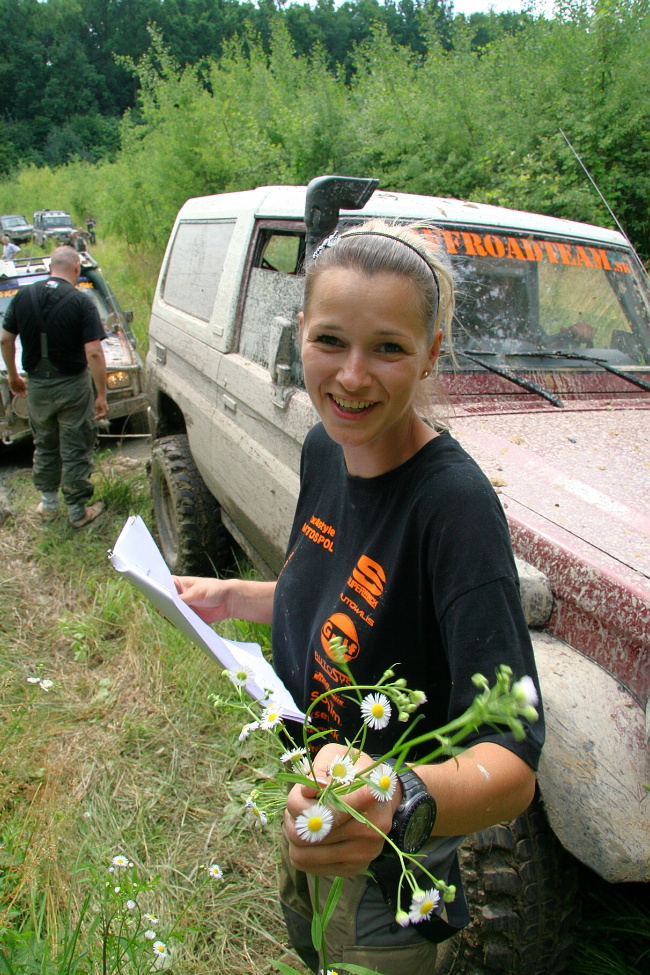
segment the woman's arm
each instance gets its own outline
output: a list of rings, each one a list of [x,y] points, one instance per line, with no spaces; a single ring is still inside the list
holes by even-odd
[[[181,600],[190,606],[205,622],[212,623],[228,618],[233,618],[262,623],[272,623],[273,603],[276,583],[236,579],[223,580],[199,577],[181,577],[173,576],[174,582]]]
[[[413,766],[435,799],[438,811],[432,835],[463,835],[515,817],[527,807],[534,795],[535,777],[533,770],[513,752],[493,742],[483,742],[472,746],[460,756],[437,765]],[[315,801],[316,791],[305,786],[294,786],[289,795],[285,815],[285,829],[289,840],[291,860],[297,868],[308,873],[330,876],[354,876],[365,871],[370,863],[382,850],[383,838],[374,830],[346,814],[335,812],[333,830],[318,844],[303,841],[294,827],[298,815]],[[394,812],[400,804],[402,793],[399,784],[391,801],[379,802],[365,786],[348,795],[345,800],[386,834],[390,831]],[[343,751],[340,745],[328,744],[321,749],[314,761],[315,777],[324,784],[328,781],[327,771],[332,759]],[[361,755],[358,763],[363,768],[371,763],[369,756]]]

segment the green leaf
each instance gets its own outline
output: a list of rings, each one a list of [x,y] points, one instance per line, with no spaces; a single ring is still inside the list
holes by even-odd
[[[281,961],[277,960],[272,963],[278,970],[283,975],[302,975],[302,973],[296,969],[288,965]]]
[[[332,883],[329,894],[321,915],[321,921],[323,932],[327,927],[337,904],[341,894],[343,883],[343,877],[336,877]]]

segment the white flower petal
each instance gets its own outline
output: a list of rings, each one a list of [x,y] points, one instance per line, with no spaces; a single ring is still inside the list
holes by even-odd
[[[316,803],[303,811],[296,819],[295,827],[300,837],[304,840],[311,842],[318,842],[328,835],[332,827],[333,821],[333,815],[329,808],[320,803]]]
[[[387,697],[384,694],[378,693],[366,695],[361,705],[361,711],[364,722],[370,727],[376,730],[381,730],[388,725],[392,711],[391,705]]]
[[[440,893],[434,888],[425,891],[419,890],[414,892],[412,901],[409,910],[409,918],[412,923],[416,924],[423,920],[428,919],[439,902],[440,898]]]
[[[380,801],[389,801],[393,796],[395,791],[397,780],[396,774],[392,766],[384,763],[372,771],[368,785],[369,788],[374,797]]]

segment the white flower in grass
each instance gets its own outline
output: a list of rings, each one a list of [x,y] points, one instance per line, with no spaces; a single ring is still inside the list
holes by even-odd
[[[409,917],[411,922],[415,924],[423,920],[428,919],[440,900],[440,895],[438,891],[434,889],[430,889],[425,891],[421,890],[414,891],[412,901],[409,910]]]
[[[318,842],[324,838],[330,832],[333,822],[333,816],[331,811],[324,805],[317,803],[305,809],[297,818],[295,825],[297,831],[301,838],[309,842]]]
[[[126,905],[127,909],[130,910],[134,910],[137,906],[135,901],[131,900],[127,900]]]
[[[152,915],[147,913],[142,915],[143,920],[147,921],[153,925],[158,925],[159,921],[158,917]]]
[[[342,784],[348,784],[352,782],[355,776],[354,765],[349,755],[342,754],[334,757],[329,767],[329,774],[331,778]]]
[[[240,688],[245,686],[250,681],[254,679],[254,674],[252,669],[247,665],[242,665],[235,671],[225,671],[226,676],[228,677],[235,687]]]
[[[115,867],[125,868],[129,866],[130,863],[127,857],[121,854],[120,854],[113,857],[111,861],[112,866]]]
[[[283,763],[292,764],[300,761],[302,756],[306,755],[306,749],[302,747],[295,747],[297,748],[290,749],[284,752],[280,759]]]
[[[47,679],[39,680],[39,684],[42,689],[48,692],[50,688],[54,686],[54,681]]]
[[[364,722],[373,729],[378,730],[385,728],[388,724],[391,716],[392,710],[389,700],[384,694],[378,693],[366,695],[361,705],[361,711]]]
[[[248,738],[251,732],[257,730],[260,726],[259,722],[252,722],[245,725],[242,729],[239,735],[239,741],[242,742]]]
[[[257,828],[261,828],[267,825],[267,816],[264,810],[259,808],[255,801],[251,799],[246,801],[246,808],[250,809],[254,817],[255,824]]]
[[[39,684],[41,680],[41,678],[37,677],[27,677],[27,682],[31,684]]]
[[[311,770],[308,758],[305,755],[292,765],[293,770],[296,774],[308,776],[311,774]]]
[[[152,930],[148,929],[149,930],[145,930],[144,935],[143,935],[145,939],[150,940],[154,940],[156,937],[156,932]]]
[[[533,679],[529,676],[524,676],[514,684],[512,690],[516,701],[521,704],[535,707],[539,702],[539,697]]]
[[[223,872],[219,865],[213,864],[207,868],[208,875],[214,879],[219,880],[223,878]]]
[[[273,702],[272,702],[266,706],[260,721],[260,728],[263,730],[269,730],[279,725],[282,719],[282,708]]]
[[[161,941],[156,941],[153,945],[153,950],[155,954],[162,957],[166,957],[168,954],[165,943]]]
[[[171,960],[165,944],[161,941],[155,941],[152,947],[153,949],[155,959],[152,971],[165,969],[171,966]]]
[[[388,801],[393,797],[396,787],[397,777],[393,768],[388,764],[384,763],[376,768],[371,772],[368,787],[375,798],[381,801]]]
[[[120,892],[121,888],[120,886],[116,886],[115,888],[114,886],[114,893],[117,894]]]

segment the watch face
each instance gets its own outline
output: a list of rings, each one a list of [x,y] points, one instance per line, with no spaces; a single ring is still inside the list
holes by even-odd
[[[433,811],[427,796],[422,796],[419,804],[411,812],[408,823],[404,832],[403,843],[403,848],[408,852],[417,852],[429,837],[433,822]]]

